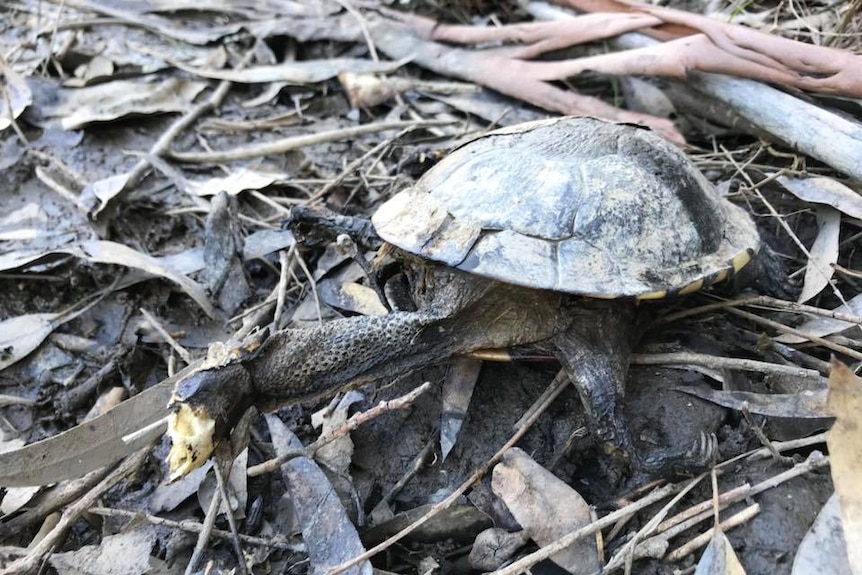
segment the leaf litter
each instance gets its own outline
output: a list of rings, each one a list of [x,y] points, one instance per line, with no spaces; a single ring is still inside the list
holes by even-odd
[[[650,331],[630,378],[647,392],[629,394],[639,442],[664,444],[662,436],[703,433],[713,402],[725,406],[709,433],[717,433],[722,463],[715,534],[695,572],[775,572],[815,564],[819,548],[803,542],[840,516],[845,540],[829,532],[831,549],[858,549],[853,457],[860,445],[852,431],[852,400],[822,386],[830,353],[858,362],[860,288],[851,271],[860,269],[860,109],[858,2],[828,13],[815,3],[796,3],[805,12],[749,4],[731,19],[613,0],[558,2],[587,12],[574,20],[537,5],[485,14],[497,25],[482,25],[477,6],[392,10],[376,3],[324,2],[16,2],[3,33],[0,163],[7,192],[0,200],[0,326],[4,395],[16,400],[0,403],[0,485],[7,487],[0,508],[0,570],[30,572],[47,560],[57,572],[142,573],[158,565],[170,572],[201,567],[176,526],[152,528],[140,510],[189,514],[216,498],[212,474],[164,487],[163,442],[145,467],[139,451],[161,438],[167,402],[180,367],[174,344],[201,358],[212,339],[250,341],[307,316],[312,323],[342,313],[386,313],[361,266],[344,259],[331,271],[311,248],[301,248],[279,222],[293,205],[313,203],[364,217],[387,195],[405,186],[454,145],[490,127],[553,114],[589,114],[648,125],[695,153],[710,180],[731,183],[729,197],[753,213],[780,260],[802,279],[800,304],[760,305],[749,315],[728,313],[700,294],[675,303],[691,315]],[[671,484],[654,496],[691,488],[671,518],[653,526],[644,493],[618,493],[603,482],[600,460],[570,389],[557,385],[526,428],[517,420],[556,372],[533,351],[528,364],[485,364],[460,398],[439,390],[447,370],[440,366],[341,401],[319,433],[310,424],[315,405],[292,408],[269,419],[270,437],[258,419],[252,443],[223,485],[237,534],[205,544],[204,561],[223,569],[371,570],[366,559],[347,567],[375,545],[374,566],[405,573],[431,568],[518,570],[549,556],[581,568],[603,559],[593,544],[598,529],[607,551],[633,553],[635,570],[664,561],[691,568],[704,545],[701,523],[713,517],[713,495],[699,485]],[[88,390],[83,412],[70,418],[50,408],[57,395],[76,388],[124,346],[143,350],[148,369],[122,364],[103,385],[129,391],[132,397],[82,426],[72,427],[104,389]],[[319,434],[336,437],[317,461],[295,455],[281,469],[289,488],[261,463],[287,450],[285,423],[309,443]],[[798,123],[795,127],[727,121],[740,100],[720,95],[729,86],[755,117],[778,112]],[[832,478],[824,473],[823,439],[786,423],[838,416],[829,438]],[[395,397],[427,378],[439,391],[408,399],[409,411],[368,409],[371,401]],[[101,532],[74,521],[124,476],[124,486],[111,491]],[[846,98],[844,116],[832,112],[834,101],[776,96],[765,83]],[[817,25],[827,37],[841,29],[843,47],[818,46],[804,37]],[[627,84],[628,109],[618,105],[616,75],[637,74],[642,83]],[[636,31],[655,39],[652,45],[609,51]],[[224,294],[223,271],[244,277],[247,289]],[[60,523],[34,538],[39,525],[56,510],[63,513]],[[831,368],[847,392],[858,381],[845,368]],[[516,468],[528,491],[500,489]],[[181,560],[170,567],[150,552],[169,547]],[[229,206],[214,220],[223,191],[235,197],[236,208]],[[151,330],[139,309],[152,310],[163,331]],[[560,57],[563,49],[592,42],[582,55]],[[841,500],[814,518],[833,490]],[[70,315],[66,311],[98,294],[103,298]],[[577,502],[579,522],[559,508]],[[393,545],[395,533],[409,542],[410,552]],[[543,10],[556,20],[524,19]],[[718,374],[721,390],[700,372]],[[497,451],[512,440],[523,450]],[[65,537],[73,523],[82,540]],[[717,92],[721,105],[703,106]],[[799,391],[782,391],[793,377]]]

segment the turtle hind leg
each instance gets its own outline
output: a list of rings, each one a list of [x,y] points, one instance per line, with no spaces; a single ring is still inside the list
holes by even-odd
[[[568,310],[572,317],[572,321],[568,329],[554,337],[558,358],[577,389],[594,435],[603,445],[606,452],[628,463],[637,464],[629,430],[624,417],[621,402],[633,341],[640,330],[635,329],[636,311],[632,302],[604,301],[582,301]]]
[[[661,449],[654,450],[640,459],[638,474],[645,480],[657,477],[692,475],[707,470],[716,460],[718,453],[718,444],[716,434],[701,432],[699,438],[683,450]]]
[[[569,312],[573,320],[568,329],[553,338],[558,358],[569,375],[578,391],[594,435],[602,444],[606,452],[628,464],[634,481],[679,475],[689,475],[706,469],[712,462],[717,452],[717,443],[714,437],[703,434],[698,440],[680,449],[662,448],[641,452],[635,449],[623,411],[622,401],[632,348],[645,323],[649,320],[632,302],[613,300],[609,301],[579,302]]]

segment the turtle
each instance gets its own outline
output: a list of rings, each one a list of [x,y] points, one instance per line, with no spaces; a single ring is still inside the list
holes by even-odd
[[[415,308],[373,317],[357,316],[333,320],[312,328],[286,329],[258,338],[253,345],[180,381],[174,390],[169,433],[174,443],[168,460],[175,478],[200,465],[250,405],[266,410],[313,399],[431,364],[461,354],[526,345],[538,346],[553,354],[576,386],[594,434],[606,451],[639,473],[662,474],[665,470],[706,466],[715,448],[701,439],[684,451],[658,448],[646,454],[635,450],[620,406],[631,350],[640,334],[640,318],[652,300],[681,296],[728,279],[748,264],[761,249],[761,238],[749,214],[723,197],[681,150],[645,128],[588,117],[560,117],[495,129],[455,149],[417,181],[382,204],[370,219],[376,232],[401,261]]]

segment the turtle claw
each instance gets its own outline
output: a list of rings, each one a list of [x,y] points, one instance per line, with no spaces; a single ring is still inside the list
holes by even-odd
[[[701,432],[698,438],[683,451],[668,449],[655,451],[644,457],[638,462],[639,472],[648,477],[689,476],[704,471],[713,465],[717,458],[719,452],[716,434]]]

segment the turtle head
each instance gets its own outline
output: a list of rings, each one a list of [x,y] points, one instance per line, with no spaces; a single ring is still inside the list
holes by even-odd
[[[167,433],[173,443],[167,458],[170,472],[169,481],[174,481],[181,478],[200,466],[207,460],[214,450],[215,421],[207,412],[203,406],[193,407],[185,403],[179,402],[172,404],[174,409],[168,419],[168,429]]]
[[[228,436],[230,432],[254,399],[252,381],[248,373],[239,362],[196,371],[178,382],[168,406],[172,412],[168,420],[168,435],[173,443],[167,459],[170,470],[170,481],[176,481],[202,465],[208,460],[220,440]]]

